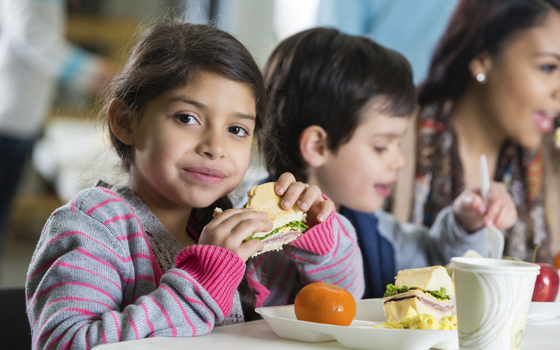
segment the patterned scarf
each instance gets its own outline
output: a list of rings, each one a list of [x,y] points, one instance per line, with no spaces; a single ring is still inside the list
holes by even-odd
[[[415,190],[412,214],[412,222],[431,226],[438,212],[450,204],[465,188],[462,165],[459,156],[455,133],[451,125],[451,102],[444,105],[428,105],[423,108],[419,120],[419,133],[417,147]],[[544,167],[541,149],[537,150],[524,149],[510,141],[506,141],[500,152],[494,181],[503,182],[512,196],[518,212],[518,220],[513,227],[505,231],[505,243],[504,256],[516,257],[526,261],[532,261],[534,245],[539,244],[536,261],[547,262],[552,261],[551,237],[546,219],[544,206],[545,200]]]

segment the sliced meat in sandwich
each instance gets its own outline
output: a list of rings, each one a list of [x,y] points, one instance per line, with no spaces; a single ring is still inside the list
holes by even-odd
[[[452,280],[444,267],[440,266],[431,266],[433,267],[420,268],[403,270],[399,271],[394,285],[389,283],[383,299],[384,305],[384,309],[388,322],[398,322],[406,315],[409,307],[413,308],[420,314],[430,314],[435,316],[438,321],[444,316],[451,316],[454,311],[454,305],[451,299],[454,295],[454,289]]]

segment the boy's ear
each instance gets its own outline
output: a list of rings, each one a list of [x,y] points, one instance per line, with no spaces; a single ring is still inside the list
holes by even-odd
[[[300,152],[304,160],[312,167],[316,168],[322,166],[326,159],[328,153],[327,134],[323,128],[317,125],[312,125],[302,131],[299,142]]]
[[[134,139],[131,126],[132,118],[132,113],[123,101],[118,98],[114,98],[110,103],[108,110],[108,116],[110,124],[111,129],[114,135],[122,142],[127,145],[131,145],[134,143]]]
[[[483,51],[478,55],[469,63],[468,68],[473,78],[477,79],[476,78],[478,74],[484,74],[486,77],[492,69],[492,63],[493,63],[491,54],[487,51]]]

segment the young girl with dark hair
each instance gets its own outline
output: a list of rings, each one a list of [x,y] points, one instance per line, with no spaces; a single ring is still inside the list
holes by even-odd
[[[413,222],[432,225],[438,212],[447,206],[466,187],[479,186],[479,155],[486,154],[491,175],[495,181],[504,183],[513,198],[520,217],[513,227],[506,231],[505,253],[531,262],[534,245],[539,244],[537,261],[550,262],[554,252],[560,250],[560,217],[551,214],[560,206],[560,152],[553,150],[550,134],[560,114],[560,0],[463,0],[459,4],[433,56],[428,76],[419,89],[420,114],[416,131],[416,162],[407,170],[409,183],[415,182],[414,203],[411,208],[409,200],[399,201],[408,205],[396,209],[402,214],[412,212]],[[411,193],[403,193],[403,197],[410,198]],[[545,171],[548,175],[549,182],[545,182]],[[553,238],[557,240],[553,251]]]
[[[295,181],[291,174],[281,174],[274,190],[283,197],[283,208],[290,208],[296,203],[307,213],[310,229],[282,251],[269,252],[250,258],[263,248],[263,242],[256,240],[243,241],[253,233],[271,230],[265,213],[244,209],[230,209],[212,218],[214,207],[231,208],[226,195],[239,185],[248,167],[253,136],[262,144],[267,126],[264,110],[265,94],[262,75],[247,49],[229,34],[210,26],[166,21],[152,26],[140,39],[122,73],[112,83],[106,110],[111,140],[129,176],[126,185],[110,186],[102,182],[77,194],[69,203],[55,211],[46,223],[29,269],[26,287],[28,312],[34,349],[86,349],[101,344],[157,336],[198,336],[210,332],[213,327],[253,319],[255,306],[288,304],[305,284],[319,280],[340,285],[360,298],[363,291],[362,261],[351,224],[333,212],[334,204],[323,197],[318,187]]]
[[[416,105],[416,98],[410,66],[404,57],[375,43],[367,38],[343,34],[334,29],[316,28],[296,34],[280,43],[268,59],[264,72],[269,98],[267,113],[270,117],[270,128],[275,131],[277,143],[267,142],[264,149],[271,178],[275,178],[284,172],[293,172],[297,180],[316,185],[333,200],[339,212],[348,218],[355,226],[364,261],[366,286],[364,298],[382,297],[388,283],[393,283],[398,270],[448,263],[451,257],[463,255],[470,248],[483,254],[485,250],[483,225],[491,219],[500,228],[510,227],[516,219],[516,210],[504,187],[492,183],[490,203],[487,210],[479,194],[472,190],[464,190],[455,203],[442,211],[431,230],[419,225],[401,224],[391,215],[381,210],[399,171],[405,164],[399,145]]]

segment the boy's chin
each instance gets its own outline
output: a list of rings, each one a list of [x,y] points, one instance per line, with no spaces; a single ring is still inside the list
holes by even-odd
[[[345,207],[358,212],[367,213],[372,213],[380,209],[384,208],[385,201],[384,199],[380,200],[376,198],[375,199],[368,201],[370,202],[362,203],[352,203],[349,205],[342,205],[345,206]]]

